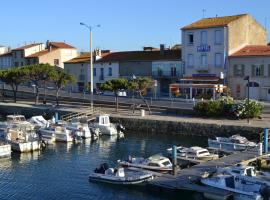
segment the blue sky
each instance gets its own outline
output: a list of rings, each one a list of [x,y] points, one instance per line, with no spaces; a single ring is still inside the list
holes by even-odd
[[[75,46],[80,50],[89,50],[89,33],[86,28],[79,25],[80,21],[91,25],[100,24],[101,28],[95,29],[93,33],[93,46],[103,49],[111,49],[115,51],[128,50],[140,50],[144,46],[157,46],[161,43],[171,46],[176,43],[181,43],[179,28],[203,17],[203,9],[205,9],[205,17],[209,17],[250,13],[264,26],[267,20],[267,29],[270,30],[270,16],[269,12],[270,4],[270,0],[167,0],[42,0],[12,0],[10,1],[1,1],[0,6],[0,17],[1,21],[0,40],[0,44],[14,47],[35,41],[36,42],[45,42],[47,39],[57,41],[65,41]]]

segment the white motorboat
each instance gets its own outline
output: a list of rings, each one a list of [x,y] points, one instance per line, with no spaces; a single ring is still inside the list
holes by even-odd
[[[153,175],[150,173],[138,171],[134,171],[126,170],[125,169],[121,167],[117,168],[109,168],[108,164],[104,163],[105,164],[101,164],[100,168],[96,168],[94,172],[95,173],[90,174],[89,179],[89,181],[93,181],[104,182],[113,184],[130,185],[139,184],[147,181],[152,179]]]
[[[59,125],[50,125],[49,127],[41,128],[39,130],[40,136],[41,134],[42,140],[48,141],[51,142],[57,141],[55,142],[71,142],[75,140],[76,140],[76,138],[72,133],[72,131],[67,129],[65,126]]]
[[[84,139],[90,138],[94,140],[98,138],[100,136],[100,132],[98,128],[92,128],[92,126],[89,130],[89,127],[87,123],[73,122],[66,124],[65,126],[67,129],[72,131],[75,135]]]
[[[123,166],[124,167],[131,167],[144,169],[153,171],[162,172],[171,172],[172,170],[172,164],[168,158],[161,155],[155,155],[145,159],[140,157],[136,158],[129,156],[128,160],[124,160],[122,161],[120,160],[118,161],[119,165]]]
[[[18,129],[10,129],[12,128],[8,129],[6,133],[5,140],[7,143],[11,145],[11,149],[14,151],[23,152],[29,152],[42,149],[41,148],[41,144],[39,140],[39,138],[35,131]]]
[[[242,180],[252,182],[260,183],[263,185],[265,185],[270,186],[270,173],[266,172],[258,171],[252,166],[242,166],[242,165],[240,166],[224,168],[219,169],[218,172],[226,173],[237,177]]]
[[[49,122],[42,117],[44,116],[32,116],[29,120],[28,118],[28,122],[29,122],[37,128],[37,129],[43,127],[47,127],[49,126]]]
[[[206,178],[202,178],[201,181],[203,184],[209,186],[221,189],[235,193],[234,194],[234,199],[245,199],[262,200],[262,197],[260,192],[264,190],[264,186],[260,184],[255,183],[246,181],[242,181],[242,180],[232,175],[225,175],[221,174],[223,175],[217,175],[212,177]]]
[[[24,115],[15,114],[13,115],[7,115],[6,117],[6,121],[2,122],[0,122],[0,137],[4,138],[8,129],[11,128],[21,128],[29,130],[34,130],[35,127],[31,123],[27,121]]]
[[[103,114],[96,117],[96,120],[92,122],[90,122],[90,127],[99,128],[100,131],[102,135],[116,135],[122,133],[122,132],[124,129],[124,127],[120,125],[116,125],[110,122],[110,119],[108,114]]]
[[[257,145],[256,143],[248,141],[247,138],[244,137],[239,135],[234,135],[228,138],[224,137],[216,137],[216,140],[208,139],[208,144],[209,148],[216,149],[224,151],[242,151],[247,149],[250,148],[256,147]]]
[[[11,145],[9,144],[4,143],[6,142],[1,142],[0,140],[0,158],[6,157],[10,157],[11,155]]]
[[[177,149],[177,159],[183,164],[188,164],[189,162],[196,163],[196,164],[202,162],[211,160],[215,160],[219,158],[219,155],[210,153],[207,149],[196,146],[195,146],[188,148],[180,146],[179,146],[175,149]],[[167,149],[167,151],[170,156],[172,155],[172,148]]]

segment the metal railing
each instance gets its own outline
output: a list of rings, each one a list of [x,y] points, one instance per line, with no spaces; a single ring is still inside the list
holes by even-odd
[[[75,118],[81,118],[85,117],[86,118],[90,118],[96,116],[96,115],[101,113],[100,110],[100,108],[95,108],[92,110],[93,109],[82,112],[76,113],[72,113],[61,116],[61,120],[65,121],[69,121],[68,122]]]

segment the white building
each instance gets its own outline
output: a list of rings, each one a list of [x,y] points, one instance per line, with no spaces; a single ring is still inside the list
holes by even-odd
[[[2,46],[0,46],[0,55],[4,54],[8,52],[8,47]]]

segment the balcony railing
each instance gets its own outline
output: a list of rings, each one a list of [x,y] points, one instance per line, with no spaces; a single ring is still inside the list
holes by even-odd
[[[157,71],[152,71],[152,76],[155,77],[165,77],[163,78],[168,77],[166,78],[172,77],[170,78],[175,77],[179,77],[181,75],[179,71],[162,70],[161,70]]]

